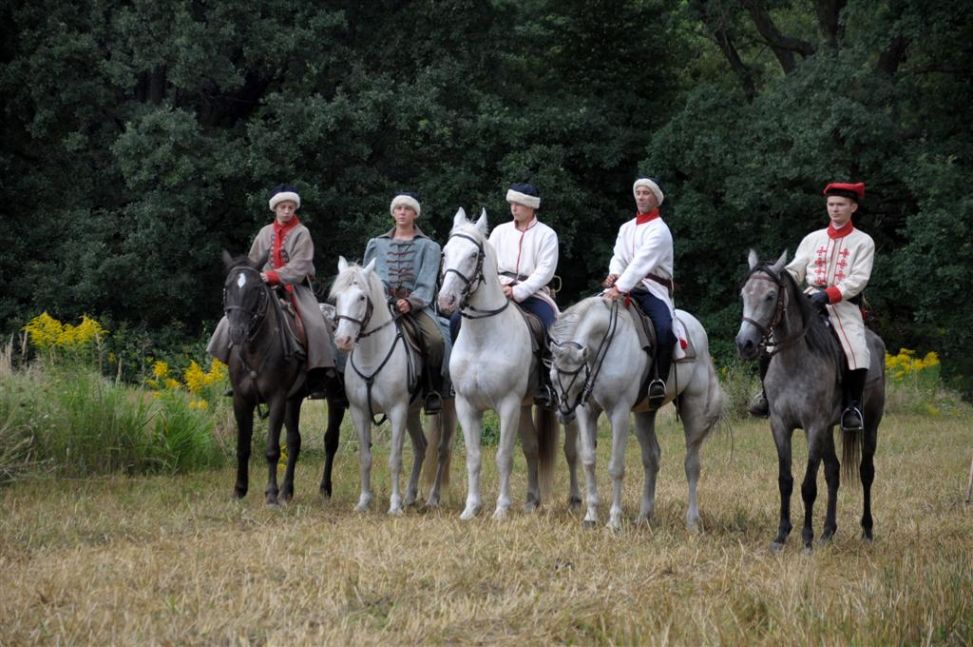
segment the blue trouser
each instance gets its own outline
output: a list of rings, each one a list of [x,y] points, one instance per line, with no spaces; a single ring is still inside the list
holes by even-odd
[[[672,316],[667,304],[647,290],[635,290],[631,292],[631,296],[639,305],[652,322],[656,332],[655,365],[656,376],[663,380],[667,380],[674,350],[676,339],[673,329]]]
[[[554,309],[548,302],[540,298],[532,296],[517,304],[523,309],[537,316],[541,321],[546,332],[555,321],[556,317]],[[458,335],[461,324],[462,317],[458,309],[450,318],[450,334],[454,343]]]

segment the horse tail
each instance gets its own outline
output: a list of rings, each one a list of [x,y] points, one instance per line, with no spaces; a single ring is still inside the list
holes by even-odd
[[[864,435],[864,431],[846,431],[842,430],[842,464],[843,480],[850,483],[860,483],[860,473],[858,467],[861,461],[862,448]]]
[[[555,410],[540,407],[536,407],[537,414],[535,425],[538,441],[539,483],[541,501],[547,501],[552,497],[554,482],[554,470],[556,462],[559,427]]]
[[[441,426],[442,413],[430,416],[427,416],[426,432],[427,442],[425,454],[422,467],[421,482],[423,486],[427,490],[433,486],[436,477],[438,466],[438,451],[442,433]]]

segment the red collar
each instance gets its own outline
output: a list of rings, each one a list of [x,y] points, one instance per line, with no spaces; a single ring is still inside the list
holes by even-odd
[[[636,215],[636,225],[641,225],[649,222],[660,217],[660,213],[658,208],[654,208],[651,212],[643,214],[638,212]]]
[[[849,221],[845,226],[840,229],[835,229],[832,223],[828,225],[827,232],[830,239],[837,239],[845,237],[852,233],[854,230],[853,224],[850,219]]]
[[[284,234],[285,234],[300,224],[299,218],[295,215],[287,224],[281,225],[275,218],[273,222],[274,233],[278,236],[278,239],[282,238]]]

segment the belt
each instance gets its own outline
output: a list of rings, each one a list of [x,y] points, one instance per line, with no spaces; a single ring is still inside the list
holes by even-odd
[[[510,271],[503,271],[498,273],[499,275],[511,278],[518,282],[522,282],[529,278],[529,275],[518,274]],[[558,288],[554,291],[560,291],[560,281],[559,277],[555,275],[546,285],[545,287],[551,287],[557,284]]]
[[[389,294],[391,298],[398,299],[407,299],[411,295],[412,291],[407,288],[403,287],[396,288],[389,288]]]
[[[671,279],[664,278],[650,273],[643,278],[653,281],[662,285],[667,288],[668,293],[671,298],[673,291],[673,283]]]

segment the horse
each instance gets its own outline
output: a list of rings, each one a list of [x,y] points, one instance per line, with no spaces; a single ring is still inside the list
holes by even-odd
[[[770,547],[775,551],[781,551],[792,528],[790,517],[790,497],[793,487],[791,468],[791,441],[794,428],[804,429],[808,444],[807,466],[801,490],[805,513],[802,535],[805,550],[810,550],[813,542],[812,512],[817,493],[817,472],[822,459],[828,491],[826,515],[821,541],[829,541],[836,531],[836,504],[840,478],[833,433],[842,410],[840,379],[844,360],[839,343],[816,308],[802,293],[792,276],[785,270],[786,250],[775,263],[761,263],[752,249],[748,255],[749,271],[742,285],[743,312],[741,325],[735,339],[739,354],[744,360],[753,360],[765,351],[772,356],[763,382],[770,412],[770,422],[778,454],[780,505],[779,529]],[[865,541],[872,540],[871,488],[874,478],[874,459],[878,428],[884,412],[884,343],[873,331],[865,329],[870,355],[870,364],[864,395],[864,430],[842,432],[842,455],[845,477],[859,480],[863,489],[863,512],[861,524]]]
[[[389,515],[402,515],[405,507],[414,505],[418,497],[418,482],[427,446],[419,416],[418,379],[422,368],[419,354],[410,349],[397,317],[393,315],[382,282],[374,272],[374,260],[364,267],[349,263],[341,256],[338,265],[339,273],[331,289],[331,298],[335,300],[336,342],[338,349],[349,354],[345,374],[346,391],[359,438],[361,492],[355,510],[362,513],[368,509],[372,496],[370,483],[371,463],[371,424],[382,424],[387,417],[391,425],[391,446],[389,460],[391,487]],[[427,508],[437,507],[448,467],[451,430],[455,423],[447,400],[440,415],[432,416],[434,424],[440,427],[437,473],[426,501]],[[412,470],[404,498],[401,494],[399,481],[402,465],[404,432],[408,430],[414,451]],[[384,413],[385,418],[375,421],[374,414]]]
[[[528,487],[525,510],[534,511],[548,495],[552,487],[558,426],[554,411],[538,407],[536,424],[531,417],[531,399],[537,383],[536,371],[543,370],[533,354],[529,328],[523,317],[503,294],[498,276],[496,253],[486,238],[488,226],[485,209],[474,225],[461,207],[455,215],[453,226],[443,250],[442,284],[438,296],[440,310],[449,314],[459,308],[465,321],[453,346],[449,368],[455,394],[455,409],[463,430],[467,456],[468,492],[461,520],[474,519],[481,507],[479,477],[481,466],[482,412],[492,408],[497,412],[500,424],[500,437],[496,457],[499,474],[499,492],[493,518],[500,521],[506,517],[511,504],[509,490],[515,435],[518,429],[528,468]],[[577,428],[572,424],[566,431],[565,451],[571,471],[572,489],[569,502],[580,501],[577,487],[575,437]]]
[[[225,314],[231,346],[228,362],[228,370],[233,392],[233,406],[237,429],[237,474],[234,489],[235,498],[244,498],[249,486],[248,464],[251,452],[254,409],[267,404],[268,430],[266,455],[268,466],[268,483],[265,493],[268,506],[289,501],[294,494],[294,473],[301,446],[299,426],[301,404],[307,394],[305,361],[287,338],[287,315],[273,291],[259,276],[266,259],[253,262],[245,256],[234,258],[224,250],[223,260],[227,270],[223,296]],[[329,424],[325,435],[326,461],[320,488],[323,495],[330,497],[332,488],[331,475],[334,457],[337,450],[344,407],[329,384]],[[282,425],[286,427],[287,462],[283,482],[278,489],[277,467],[280,456],[280,434]]]
[[[612,530],[621,529],[622,489],[630,412],[635,411],[635,428],[641,446],[644,481],[641,502],[636,524],[648,524],[654,511],[656,479],[662,454],[655,433],[656,411],[636,406],[645,396],[653,357],[643,349],[635,327],[641,325],[629,310],[616,301],[608,302],[600,296],[592,296],[565,310],[551,329],[553,359],[550,372],[562,417],[574,416],[577,409],[580,429],[582,462],[587,482],[587,512],[581,524],[591,528],[597,523],[599,502],[595,474],[595,442],[598,418],[603,410],[610,421],[612,433],[612,454],[608,469],[612,480],[612,500],[607,527]],[[699,321],[685,311],[677,310],[676,315],[683,323],[696,356],[675,361],[667,383],[666,403],[674,401],[682,419],[687,450],[684,464],[689,490],[689,505],[686,515],[687,527],[692,531],[699,529],[697,486],[700,470],[699,452],[701,445],[721,417],[723,396],[709,352],[707,335]]]

